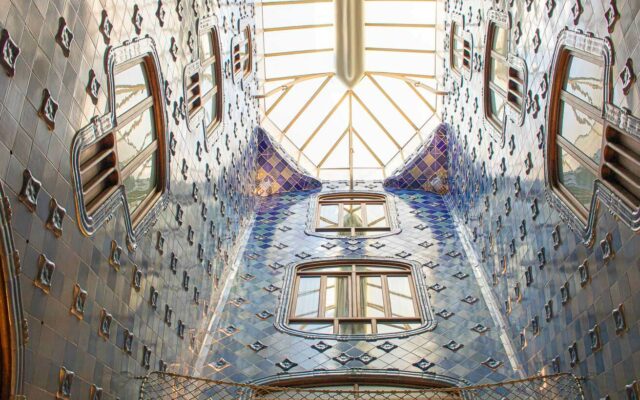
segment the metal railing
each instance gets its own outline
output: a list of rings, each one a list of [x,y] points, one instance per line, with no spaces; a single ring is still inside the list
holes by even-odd
[[[227,382],[187,376],[170,373],[154,372],[146,376],[137,378],[141,380],[139,400],[162,399],[199,400],[209,399],[214,400],[251,400],[255,399],[274,400],[345,400],[349,399],[368,400],[451,400],[455,399],[536,400],[572,400],[585,399],[580,379],[571,374],[560,374],[544,376],[534,376],[529,378],[498,383],[461,387],[406,389],[376,387],[375,390],[353,390],[351,386],[344,390],[340,388],[324,389],[267,386]]]

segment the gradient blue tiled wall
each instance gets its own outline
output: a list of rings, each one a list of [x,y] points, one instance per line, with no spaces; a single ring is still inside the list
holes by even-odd
[[[304,231],[313,192],[299,192],[270,196],[259,203],[254,226],[226,303],[212,335],[210,350],[202,371],[203,376],[240,382],[251,381],[287,372],[291,373],[321,369],[333,370],[354,368],[377,369],[393,369],[420,373],[421,369],[415,365],[423,359],[434,364],[427,372],[462,379],[474,383],[499,381],[517,376],[507,357],[497,329],[482,296],[469,261],[465,255],[443,198],[432,192],[393,190],[402,232],[398,234],[375,239],[358,240],[328,239],[306,235]],[[281,295],[285,269],[294,263],[315,258],[316,257],[388,257],[415,261],[421,264],[427,286],[431,304],[435,313],[447,310],[454,314],[446,319],[436,314],[437,327],[432,331],[400,339],[388,339],[396,347],[387,352],[378,347],[388,340],[364,341],[350,341],[322,340],[332,348],[322,351],[314,348],[321,340],[293,336],[281,332],[274,327],[274,320]],[[481,363],[491,357],[502,363],[495,371]],[[465,346],[455,352],[444,347],[451,339]],[[381,184],[357,184],[355,190],[381,189]],[[347,184],[329,184],[324,190],[348,190]],[[481,334],[470,329],[480,322],[490,330]],[[461,301],[467,296],[473,296],[479,300],[473,305]],[[339,358],[342,353],[348,355],[343,366]],[[285,358],[296,365],[286,369]],[[374,359],[362,362],[364,353]],[[436,283],[445,288],[436,291]],[[259,315],[266,310],[266,318]]]
[[[584,246],[562,221],[557,211],[551,208],[544,195],[544,156],[536,134],[546,115],[545,99],[540,97],[540,113],[527,113],[523,128],[507,122],[505,146],[489,138],[482,116],[482,73],[474,69],[471,81],[465,78],[461,83],[450,74],[446,83],[452,93],[443,103],[446,122],[454,129],[449,139],[451,192],[447,199],[459,217],[488,276],[497,275],[494,290],[506,314],[505,302],[510,298],[512,310],[508,316],[512,340],[520,347],[522,333],[526,344],[518,353],[529,375],[540,372],[553,373],[555,358],[560,370],[591,378],[587,384],[595,398],[624,396],[625,387],[640,375],[640,237],[614,218],[602,206],[598,214],[595,244],[591,247]],[[524,1],[516,1],[508,10],[511,20],[511,52],[525,59],[529,70],[529,87],[533,95],[541,95],[540,82],[549,71],[557,36],[564,26],[591,32],[600,37],[610,37],[615,51],[615,63],[612,69],[613,103],[631,110],[634,115],[640,115],[640,89],[636,83],[626,97],[622,91],[621,72],[628,58],[632,58],[635,66],[640,65],[639,29],[640,25],[640,2],[616,0],[620,17],[610,34],[604,17],[610,1],[582,0],[583,11],[576,25],[571,10],[576,1],[557,1],[550,18],[544,1],[533,1],[529,11]],[[493,2],[479,1],[449,1],[448,21],[455,14],[464,16],[474,41],[474,49],[483,61],[486,37],[486,16]],[[612,311],[622,303],[628,330],[616,335]],[[615,257],[606,264],[603,260],[603,252],[599,244],[610,233]],[[602,345],[599,350],[592,350],[588,331],[598,324]],[[586,260],[590,279],[585,285],[581,284],[578,268]],[[572,368],[568,348],[576,343],[579,361]],[[563,305],[559,289],[567,283],[571,299]],[[552,300],[554,317],[548,323],[545,318],[545,304]],[[552,232],[557,225],[561,243],[555,248]],[[524,272],[531,266],[533,282],[528,285]],[[535,335],[531,321],[538,317],[540,332]],[[525,161],[529,152],[533,167],[527,174]],[[515,42],[517,24],[522,29],[519,43]],[[536,31],[540,39],[540,49],[534,50]],[[547,262],[541,266],[538,254],[543,251]],[[521,288],[522,300],[517,302],[516,285]],[[515,185],[519,177],[521,190],[517,195]],[[537,216],[532,207],[534,201],[539,206]],[[510,139],[514,141],[513,155],[510,150]],[[506,257],[506,273],[501,271]],[[503,158],[506,170],[501,172]],[[505,205],[510,200],[511,212]]]

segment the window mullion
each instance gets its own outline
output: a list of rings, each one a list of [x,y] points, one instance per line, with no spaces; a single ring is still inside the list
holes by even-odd
[[[361,204],[361,210],[362,218],[363,228],[367,228],[368,226],[368,221],[367,210],[367,206],[366,208],[367,203],[363,202]]]
[[[327,278],[326,274],[321,276],[320,289],[319,298],[318,317],[323,318],[326,316],[326,312],[325,308],[326,304],[326,296],[327,282]]]
[[[384,310],[385,318],[390,318],[391,316],[391,307],[389,289],[387,280],[387,276],[385,274],[381,274],[383,275],[380,275],[382,285],[383,297]]]

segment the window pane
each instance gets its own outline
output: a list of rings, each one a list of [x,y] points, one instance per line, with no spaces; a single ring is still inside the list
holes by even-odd
[[[508,65],[505,63],[497,59],[491,59],[490,62],[491,67],[490,70],[490,80],[495,83],[498,87],[503,88],[506,92],[508,85]]]
[[[327,277],[326,290],[325,313],[325,317],[344,317],[349,316],[349,292],[348,277],[344,276],[342,277]]]
[[[492,49],[496,51],[502,55],[506,58],[508,53],[508,31],[495,25],[493,27],[494,31],[493,32],[493,36]]]
[[[416,329],[420,327],[420,322],[413,322],[409,323],[405,322],[389,322],[385,323],[377,322],[377,332],[382,334],[387,333],[394,333],[399,332]]]
[[[603,67],[576,56],[570,56],[568,62],[565,80],[563,83],[563,89],[600,109],[603,105]]]
[[[298,294],[296,302],[295,317],[317,317],[319,309],[320,286],[321,278],[319,277],[301,277],[299,280]]]
[[[492,89],[489,89],[490,103],[490,111],[491,115],[501,123],[502,123],[504,117],[504,113],[505,101],[503,97]]]
[[[357,265],[356,267],[356,271],[359,272],[390,272],[407,271],[407,269],[405,268],[393,266],[385,266],[365,265]]]
[[[119,128],[116,133],[118,160],[120,170],[127,165],[150,144],[154,141],[156,137],[153,116],[153,107],[151,107],[129,122],[124,126]]]
[[[203,72],[201,76],[201,92],[204,96],[206,94],[211,90],[212,90],[214,86],[217,86],[215,70],[216,66],[215,62],[208,67],[204,68]]]
[[[337,228],[339,219],[339,205],[320,205],[320,213],[318,221],[318,227],[323,228]]]
[[[386,221],[385,210],[385,206],[381,204],[368,204],[367,207],[367,223],[368,227],[373,227],[378,228],[383,227],[387,227],[388,225]]]
[[[582,205],[588,210],[590,209],[591,200],[593,192],[593,185],[596,178],[592,170],[584,166],[560,147],[558,145],[558,177],[559,183],[563,185],[575,198]]]
[[[343,322],[339,324],[339,334],[351,335],[354,334],[369,334],[373,333],[372,331],[372,327],[370,323],[352,322]]]
[[[381,277],[377,276],[365,276],[360,278],[360,309],[359,316],[368,317],[385,317],[384,308],[384,304]]]
[[[303,269],[303,271],[308,272],[326,272],[347,271],[351,271],[352,267],[350,265],[346,265],[344,266],[334,266],[318,267],[306,269],[307,268]]]
[[[211,96],[204,105],[204,120],[207,127],[218,120],[217,96]]]
[[[565,138],[587,156],[591,158],[596,164],[600,164],[600,159],[602,143],[603,126],[597,121],[591,118],[581,111],[572,106],[571,104],[561,101],[560,110],[560,115],[561,121],[559,130],[559,134]]]
[[[362,227],[363,225],[362,209],[361,204],[344,204],[343,223],[343,227]]]
[[[207,34],[201,35],[202,47],[202,51],[201,60],[205,60],[211,57],[214,53],[214,49],[213,45],[214,45],[212,38],[212,35],[209,31]]]
[[[293,329],[298,330],[315,333],[332,334],[333,332],[333,323],[300,323],[292,322],[289,326]]]
[[[132,173],[124,179],[124,185],[128,204],[130,212],[134,212],[139,206],[156,187],[156,154],[154,153]]]
[[[455,69],[460,69],[462,65],[462,57],[458,54],[454,52],[452,55],[452,64]]]
[[[409,276],[388,276],[387,279],[389,289],[391,313],[392,317],[409,317],[416,316],[411,290]]]
[[[115,99],[116,115],[119,116],[132,108],[150,95],[144,63],[139,63],[116,74],[114,79],[115,91]]]

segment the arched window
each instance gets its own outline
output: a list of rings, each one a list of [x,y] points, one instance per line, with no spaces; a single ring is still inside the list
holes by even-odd
[[[464,31],[464,26],[462,18],[457,18],[451,22],[450,39],[450,49],[449,53],[450,59],[450,68],[457,74],[469,78],[471,74],[472,52],[472,40],[471,35]]]
[[[561,34],[554,61],[554,69],[550,102],[548,151],[548,178],[552,191],[578,220],[582,226],[586,226],[595,203],[594,189],[600,185],[602,198],[631,225],[637,224],[640,204],[640,137],[637,127],[637,118],[626,115],[609,103],[610,90],[609,65],[611,54],[607,41],[568,31]],[[627,118],[624,127],[619,123]]]
[[[423,292],[412,264],[387,260],[343,260],[339,259],[307,263],[296,266],[290,277],[290,288],[285,292],[289,294],[286,310],[282,316],[284,325],[290,330],[312,334],[346,336],[395,335],[417,330],[426,326],[431,319],[428,311],[425,310]]]
[[[243,25],[240,30],[240,34],[238,38],[234,38],[232,42],[233,71],[235,80],[246,77],[252,72],[252,37],[250,25]]]
[[[217,28],[214,26],[200,36],[201,52],[202,83],[201,81],[202,102],[204,110],[204,121],[205,131],[208,136],[212,134],[220,123],[222,115],[222,83],[221,60],[218,32]]]
[[[507,29],[493,22],[490,22],[487,38],[486,73],[485,77],[486,105],[486,117],[495,128],[501,132],[505,116],[505,109],[507,101],[508,69],[508,37],[509,33]]]
[[[492,129],[497,132],[497,139],[504,139],[504,126],[507,116],[510,116],[512,121],[520,125],[524,124],[525,106],[525,95],[527,84],[527,74],[525,62],[520,58],[510,53],[510,47],[509,32],[510,26],[508,14],[492,10],[488,14],[488,26],[487,31],[484,70],[484,103],[485,117]]]
[[[107,56],[107,72],[109,79],[109,110],[107,114],[94,120],[92,124],[78,132],[72,145],[72,168],[74,175],[76,201],[81,229],[85,234],[90,234],[105,221],[117,206],[124,203],[129,240],[131,245],[143,230],[138,227],[146,227],[151,220],[150,212],[160,203],[168,188],[168,158],[165,150],[166,120],[161,85],[161,75],[155,46],[150,38],[146,38],[110,50]]]
[[[315,232],[336,236],[371,236],[392,231],[394,221],[391,215],[387,199],[384,194],[370,193],[345,192],[339,193],[321,194],[318,198],[315,213],[314,226]]]

